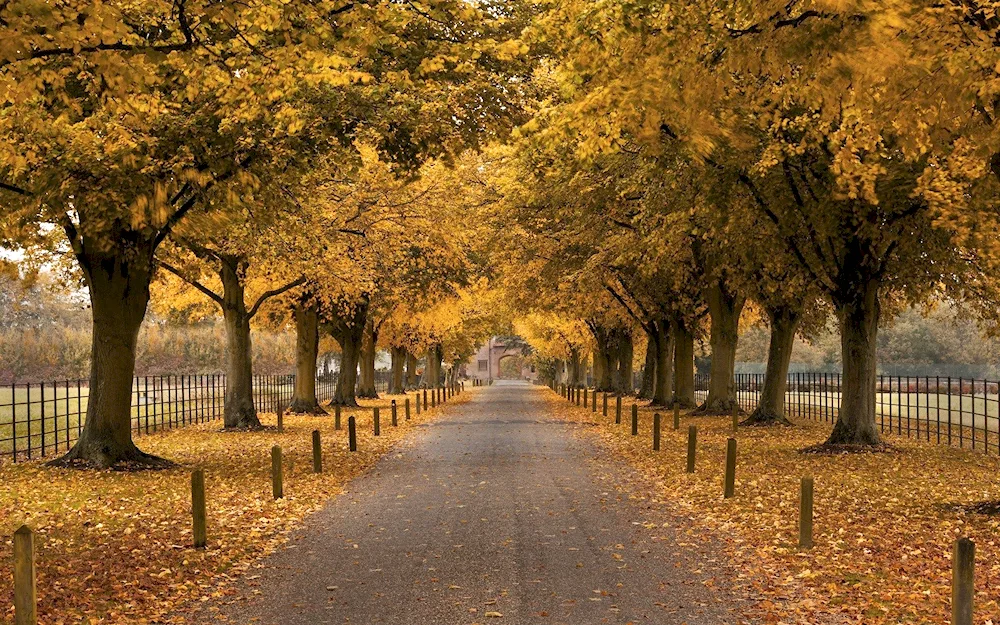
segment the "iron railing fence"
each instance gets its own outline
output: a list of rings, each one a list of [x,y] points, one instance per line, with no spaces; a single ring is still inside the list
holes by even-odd
[[[0,387],[0,459],[6,457],[15,461],[42,457],[68,451],[79,438],[83,428],[89,394],[88,380],[77,380],[16,384]],[[134,378],[131,405],[131,427],[134,437],[193,424],[222,419],[227,376],[220,374],[192,375],[142,376]],[[254,400],[259,412],[273,412],[291,402],[295,383],[295,375],[275,375],[271,376],[254,376]],[[316,383],[317,397],[322,404],[333,399],[337,381],[337,374],[318,377]],[[390,377],[388,372],[378,371],[376,375],[376,390],[382,394],[388,391]]]

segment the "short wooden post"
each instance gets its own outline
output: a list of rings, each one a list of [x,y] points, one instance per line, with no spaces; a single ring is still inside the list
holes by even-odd
[[[411,415],[410,402],[409,396],[404,400],[404,412],[405,420],[410,420]]]
[[[638,418],[637,405],[632,403],[631,414],[631,435],[636,437],[638,430]]]
[[[603,396],[603,416],[606,417],[608,416],[608,393],[604,391]]]
[[[588,389],[585,387],[583,390],[583,406],[585,409],[588,405]]]
[[[421,413],[421,397],[419,393],[419,391],[416,396],[416,414],[419,416]]]
[[[335,406],[335,430],[341,430],[341,407],[339,404]]]
[[[952,612],[951,625],[973,625],[974,586],[974,569],[975,545],[973,541],[968,538],[962,537],[955,542],[953,551],[952,602]]]
[[[732,428],[733,432],[738,431],[739,423],[739,407],[738,403],[734,403],[732,410]]]
[[[314,430],[312,433],[312,449],[313,469],[314,473],[318,474],[322,473],[322,458],[321,435],[319,430]]]
[[[397,415],[397,405],[396,400],[391,400],[391,423],[395,428],[398,424]]]
[[[349,445],[349,451],[356,452],[357,448],[356,421],[354,416],[349,416],[348,421]]]
[[[673,409],[673,427],[674,431],[679,430],[680,424],[680,408],[679,403],[675,403]]]
[[[284,433],[284,422],[283,424],[284,411],[279,407],[277,411],[277,429],[278,433]]]
[[[273,497],[275,500],[283,498],[282,450],[280,446],[274,445],[271,450],[272,470],[272,485]]]
[[[657,411],[653,416],[653,435],[652,447],[653,451],[660,451],[660,442],[661,436],[660,432],[661,424],[661,415]]]
[[[597,408],[597,393],[596,388],[592,395],[591,406],[592,413],[596,414]]]
[[[578,407],[581,403],[582,393],[581,389],[578,386],[575,390],[575,402]]]
[[[425,410],[428,404],[428,389],[425,387],[423,390],[423,403]]]
[[[620,395],[616,397],[616,407],[615,424],[621,424],[622,408],[622,398]]]
[[[380,436],[380,412],[378,406],[373,409],[373,418],[374,436]]]
[[[437,403],[437,389],[432,389],[431,396],[431,404],[430,404],[432,408],[436,407]]]
[[[207,543],[207,519],[206,508],[205,479],[204,470],[199,468],[193,471],[191,475],[192,521],[193,546],[197,549],[205,548]]]
[[[37,625],[37,602],[36,571],[34,547],[34,535],[32,531],[27,525],[23,525],[13,535],[14,568],[13,572],[14,582],[14,625]]]
[[[812,477],[801,477],[800,494],[800,512],[799,535],[799,547],[805,549],[811,549],[813,546],[813,504],[814,482]]]
[[[737,446],[737,440],[730,437],[727,441],[727,447],[725,473],[724,486],[724,498],[728,499],[734,497],[735,487],[736,456]]]
[[[688,429],[687,463],[687,467],[686,469],[687,473],[695,473],[695,458],[697,439],[697,426],[691,424]]]

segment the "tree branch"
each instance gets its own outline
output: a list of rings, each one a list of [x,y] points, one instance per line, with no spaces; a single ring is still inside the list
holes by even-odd
[[[198,281],[187,276],[177,268],[162,260],[158,260],[157,264],[169,272],[175,275],[201,292],[221,306],[224,306],[224,301],[222,297]]]
[[[266,292],[261,295],[250,310],[248,314],[248,319],[252,319],[257,313],[265,301],[271,298],[282,294],[292,289],[305,283],[307,278],[301,277],[294,281],[284,285],[284,286]]]

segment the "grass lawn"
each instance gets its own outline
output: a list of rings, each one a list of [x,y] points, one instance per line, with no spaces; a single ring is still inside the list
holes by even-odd
[[[411,393],[411,421],[404,421],[403,396],[386,396],[376,401],[364,401],[362,410],[343,410],[343,430],[334,430],[334,417],[285,417],[285,432],[221,433],[220,422],[204,423],[140,438],[141,449],[177,461],[182,467],[169,471],[130,473],[82,471],[46,468],[40,461],[0,464],[0,530],[6,537],[0,544],[0,580],[0,601],[5,619],[12,619],[12,533],[23,523],[36,530],[40,622],[46,625],[92,623],[185,623],[190,612],[202,609],[202,600],[223,593],[236,576],[281,543],[289,530],[339,492],[346,481],[364,471],[401,439],[411,427],[433,417],[442,407],[416,415]],[[191,549],[190,469],[202,466],[206,473],[209,544],[205,551]],[[277,443],[284,450],[285,498],[276,502],[271,498],[270,449]],[[324,453],[324,474],[312,474],[311,431],[321,430]],[[347,416],[357,415],[359,452],[348,453]],[[381,437],[372,436],[372,406],[381,406]],[[399,428],[391,426],[390,399],[396,399],[399,406]],[[275,424],[275,415],[261,415],[265,424]],[[467,401],[468,393],[446,403]]]
[[[645,503],[662,505],[688,521],[690,539],[720,541],[756,601],[749,612],[763,623],[944,623],[950,619],[951,556],[954,540],[964,535],[976,541],[976,624],[1000,615],[1000,515],[983,514],[982,504],[1000,501],[1000,458],[895,436],[885,437],[900,453],[832,456],[798,454],[798,450],[826,439],[831,425],[807,421],[792,428],[741,428],[735,436],[738,444],[735,499],[722,499],[726,440],[733,435],[729,417],[683,417],[680,431],[673,431],[672,413],[663,411],[661,452],[651,451],[652,408],[639,409],[639,435],[631,437],[629,400],[623,407],[623,423],[615,426],[613,407],[608,418],[571,405],[554,393],[550,395],[552,410],[565,418],[598,424],[581,431],[597,438],[612,457],[622,459],[633,469],[626,474]],[[815,477],[815,548],[806,552],[797,549],[799,484],[801,476]],[[697,470],[693,475],[685,472],[688,425],[698,426]],[[659,525],[647,524],[648,531],[657,533]]]

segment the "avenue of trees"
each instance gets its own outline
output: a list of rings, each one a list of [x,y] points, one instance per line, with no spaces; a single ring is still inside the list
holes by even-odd
[[[677,403],[705,414],[728,414],[735,404],[733,377],[741,325],[755,320],[770,327],[765,388],[748,425],[785,423],[784,386],[794,342],[837,324],[843,373],[842,403],[829,445],[880,446],[874,419],[878,327],[908,307],[946,301],[995,330],[998,309],[1000,149],[995,120],[1000,112],[1000,22],[991,3],[960,1],[766,0],[759,2],[563,2],[339,0],[157,0],[133,2],[11,0],[0,3],[0,245],[58,267],[87,290],[91,318],[90,395],[83,435],[61,463],[95,466],[160,464],[135,446],[129,430],[129,403],[140,329],[151,304],[165,315],[191,319],[222,316],[226,340],[226,428],[260,427],[252,396],[252,328],[294,327],[297,377],[293,411],[319,411],[313,383],[320,340],[336,341],[343,359],[334,403],[349,406],[374,394],[375,350],[390,350],[393,391],[436,382],[509,319],[562,380],[582,385],[590,360],[599,390],[629,392],[636,353],[646,353],[642,395],[659,406]],[[706,401],[696,407],[693,355],[701,340],[710,347],[712,373]],[[417,355],[426,360],[423,381],[416,378]]]

